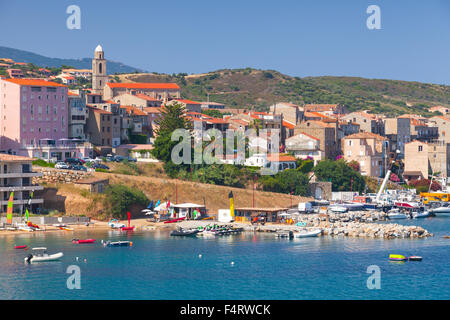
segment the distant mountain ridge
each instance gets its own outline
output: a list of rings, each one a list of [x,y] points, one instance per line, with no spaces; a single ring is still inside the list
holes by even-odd
[[[16,62],[21,62],[32,63],[38,66],[45,67],[59,67],[63,65],[72,66],[79,69],[92,69],[92,58],[72,59],[51,58],[27,51],[6,47],[0,46],[0,58],[7,58],[12,59]],[[124,63],[107,60],[107,70],[108,74],[121,73],[132,73],[136,71],[141,72],[145,72],[144,70],[123,64]]]

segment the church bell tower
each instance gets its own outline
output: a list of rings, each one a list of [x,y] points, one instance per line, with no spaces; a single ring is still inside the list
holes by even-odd
[[[103,96],[104,87],[108,81],[108,77],[106,71],[106,61],[104,58],[104,52],[101,46],[99,45],[95,48],[94,58],[92,61],[92,93],[97,94],[102,94]]]

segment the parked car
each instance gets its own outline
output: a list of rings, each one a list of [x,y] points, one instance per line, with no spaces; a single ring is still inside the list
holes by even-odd
[[[57,162],[55,166],[56,169],[69,169],[71,168],[70,165],[69,165],[64,162]]]
[[[116,162],[121,162],[125,160],[126,158],[124,156],[116,155],[113,157],[113,160]]]
[[[81,165],[73,165],[72,168],[72,170],[81,171],[87,171],[87,168]]]
[[[68,158],[64,161],[68,164],[73,165],[83,165],[84,163],[81,159],[75,158]]]
[[[81,159],[86,163],[90,163],[96,160],[93,159],[88,157],[84,157],[84,158]]]

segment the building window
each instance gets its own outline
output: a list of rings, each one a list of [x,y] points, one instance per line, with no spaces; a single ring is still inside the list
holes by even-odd
[[[419,152],[422,152],[423,150],[423,146],[419,146],[418,149]]]

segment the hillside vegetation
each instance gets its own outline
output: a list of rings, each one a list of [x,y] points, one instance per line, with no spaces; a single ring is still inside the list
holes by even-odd
[[[248,68],[244,69],[226,69],[198,75],[176,74],[171,75],[152,73],[119,75],[116,79],[122,82],[175,82],[181,86],[183,97],[199,101],[206,101],[209,93],[210,101],[225,103],[230,108],[254,108],[258,110],[265,110],[275,102],[289,102],[299,104],[344,104],[352,111],[363,110],[370,110],[375,113],[383,113],[389,116],[394,116],[406,113],[416,113],[424,115],[431,115],[428,111],[429,107],[437,105],[450,106],[450,86],[393,80],[373,79],[350,77],[308,77],[302,78],[288,76],[272,70],[259,70]]]

